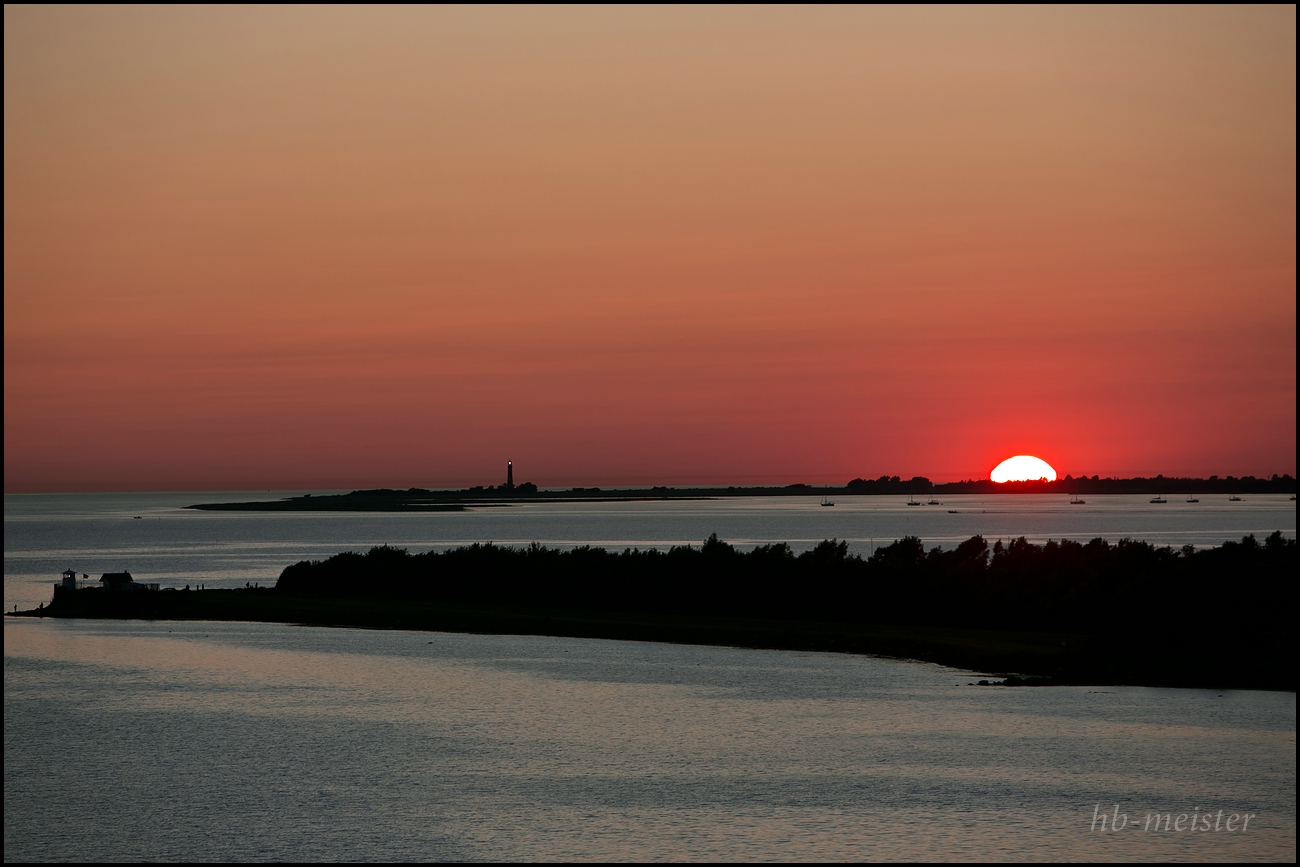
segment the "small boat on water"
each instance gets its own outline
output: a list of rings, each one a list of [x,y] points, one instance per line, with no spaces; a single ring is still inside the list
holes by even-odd
[[[942,503],[932,496],[928,501],[927,505],[941,505]]]
[[[1192,494],[1189,494],[1185,502],[1190,503],[1199,503],[1199,499],[1194,497]]]
[[[1148,500],[1152,504],[1164,504],[1168,502],[1166,498],[1162,495],[1158,495]]]
[[[1241,502],[1243,499],[1235,495],[1232,495],[1227,499],[1231,502]]]
[[[910,494],[909,499],[907,505],[912,506],[918,506],[923,504],[919,501],[915,500]]]
[[[949,514],[958,514],[958,510],[952,509],[948,510],[947,510]]]
[[[1079,505],[1086,504],[1086,501],[1076,495],[1072,494],[1069,503],[1072,505]]]
[[[831,507],[835,506],[835,502],[829,501],[827,497],[823,497],[823,501],[819,504],[823,507]]]

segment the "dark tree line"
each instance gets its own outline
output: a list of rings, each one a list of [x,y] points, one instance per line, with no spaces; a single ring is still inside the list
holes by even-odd
[[[297,595],[418,600],[460,605],[946,626],[1049,632],[1134,633],[1149,631],[1224,635],[1260,632],[1293,632],[1296,574],[1296,542],[1274,533],[1261,543],[1252,536],[1211,549],[1157,547],[1144,542],[1094,540],[1085,544],[1066,540],[1036,546],[1023,538],[991,545],[978,535],[951,550],[925,549],[920,539],[909,537],[880,548],[867,558],[848,554],[846,543],[830,539],[797,556],[782,542],[742,552],[713,536],[700,547],[614,552],[587,546],[564,550],[535,545],[520,549],[480,543],[443,552],[416,554],[385,546],[287,566],[278,580],[276,592]]]

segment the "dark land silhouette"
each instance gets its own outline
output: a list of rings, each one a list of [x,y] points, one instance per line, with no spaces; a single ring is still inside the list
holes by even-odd
[[[337,495],[311,495],[267,501],[196,504],[187,508],[203,510],[249,511],[457,511],[465,508],[525,502],[546,502],[710,499],[723,497],[796,496],[995,494],[1163,494],[1177,497],[1185,495],[1296,494],[1295,478],[1275,474],[1271,478],[1212,476],[1208,479],[1163,477],[1124,479],[1068,476],[1053,482],[1042,481],[997,483],[986,480],[935,483],[924,477],[882,476],[873,480],[857,478],[842,486],[815,486],[804,484],[764,487],[674,487],[626,488],[575,487],[564,490],[541,490],[531,482],[514,485],[512,479],[503,485],[451,490],[433,490],[420,488],[359,490]]]
[[[744,553],[713,536],[699,547],[613,552],[598,548],[499,547],[489,543],[419,554],[384,546],[285,567],[274,589],[125,592],[118,586],[57,592],[51,606],[24,614],[40,616],[274,621],[327,625],[588,637],[882,654],[1013,676],[1006,683],[1125,684],[1295,690],[1296,542],[1274,533],[1261,542],[1252,536],[1211,549],[1157,547],[1143,542],[994,542],[976,536],[946,552],[908,536],[863,557],[849,554],[846,543],[829,539],[797,557],[787,544],[764,545]]]

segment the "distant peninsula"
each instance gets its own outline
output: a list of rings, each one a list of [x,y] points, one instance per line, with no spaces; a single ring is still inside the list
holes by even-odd
[[[576,487],[560,490],[543,490],[531,482],[451,490],[434,490],[422,488],[356,490],[345,494],[300,496],[273,500],[194,504],[186,508],[209,511],[353,511],[420,512],[460,511],[468,507],[537,503],[716,499],[725,497],[834,496],[877,495],[1028,494],[1086,495],[1091,494],[1152,494],[1183,495],[1296,494],[1297,484],[1292,475],[1274,475],[1270,478],[1213,476],[1206,479],[1166,477],[1134,478],[1065,477],[1054,481],[1007,482],[980,480],[935,483],[924,477],[882,476],[873,480],[857,478],[842,486],[816,486],[805,484],[762,487],[676,487],[624,488]]]
[[[975,536],[951,550],[929,549],[912,536],[878,548],[867,558],[850,554],[844,541],[828,540],[797,556],[787,544],[761,545],[745,553],[713,536],[700,545],[657,550],[514,548],[483,544],[417,554],[384,546],[286,566],[273,588],[159,590],[156,584],[136,584],[127,572],[104,575],[98,587],[81,588],[70,571],[49,605],[17,616],[190,620],[235,620],[379,628],[600,638],[887,655],[1001,675],[1005,684],[1102,684],[1295,690],[1296,684],[1296,541],[1275,532],[1260,543],[1253,535],[1209,549],[1158,547],[1128,540],[1031,544],[1021,537],[1005,545]]]

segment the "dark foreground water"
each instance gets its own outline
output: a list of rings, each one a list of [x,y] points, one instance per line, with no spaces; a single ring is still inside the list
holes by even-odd
[[[1122,688],[1004,688],[969,686],[971,675],[926,664],[848,656],[589,640],[305,628],[268,624],[6,621],[4,683],[4,860],[824,859],[1296,859],[1295,694]],[[1116,809],[1128,819],[1120,831],[1102,830],[1093,816]],[[1189,830],[1192,813],[1211,813],[1220,830]],[[1143,829],[1157,810],[1183,829]]]

